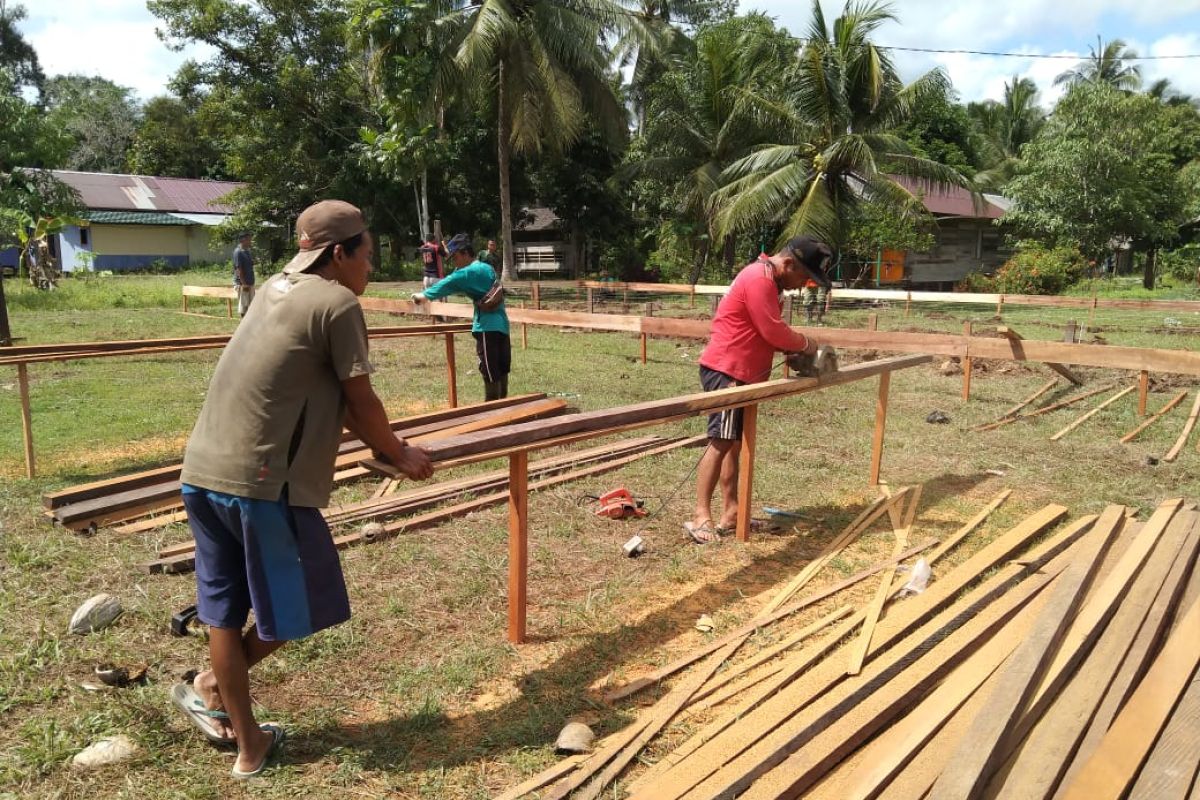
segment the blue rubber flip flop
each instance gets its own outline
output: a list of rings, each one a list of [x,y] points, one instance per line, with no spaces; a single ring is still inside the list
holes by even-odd
[[[282,727],[274,723],[264,723],[259,726],[261,730],[271,733],[273,738],[271,745],[259,766],[251,771],[241,771],[235,767],[230,771],[233,778],[243,780],[259,776],[263,773],[278,754],[286,738],[286,734]]]
[[[190,683],[178,683],[173,686],[170,693],[172,702],[184,713],[187,718],[210,742],[220,745],[236,745],[236,738],[223,735],[218,727],[213,723],[213,719],[228,719],[227,712],[209,709],[199,697]]]

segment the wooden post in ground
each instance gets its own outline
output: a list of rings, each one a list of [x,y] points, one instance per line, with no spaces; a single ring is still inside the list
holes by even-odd
[[[911,298],[911,290],[906,293],[906,298],[905,311],[904,315],[906,318],[910,316],[912,299]]]
[[[694,309],[695,305],[695,297],[696,293],[694,284],[691,284],[690,291],[689,308]]]
[[[587,303],[588,313],[594,313],[594,298],[593,289],[590,287],[586,289],[587,295]]]
[[[647,350],[648,338],[646,333],[642,332],[640,335],[640,344],[641,360],[644,365],[648,363],[648,357]],[[653,302],[647,303],[646,314],[647,317],[653,316]]]
[[[509,455],[509,498],[508,502],[509,520],[508,609],[508,640],[516,645],[526,641],[526,616],[528,557],[528,451],[517,451]]]
[[[535,310],[541,310],[540,297],[540,282],[534,281],[532,285],[532,299]]]
[[[1075,343],[1077,339],[1077,324],[1075,320],[1068,320],[1064,329],[1064,334],[1063,341],[1067,343]]]
[[[1147,407],[1149,384],[1149,373],[1145,369],[1139,372],[1138,395],[1138,415],[1144,417],[1147,413]]]
[[[711,315],[715,317],[717,312],[720,299],[719,295],[710,295],[710,303],[711,307],[710,310]]]
[[[523,322],[521,324],[521,330],[522,350],[527,349],[527,324]],[[525,308],[525,303],[523,300],[520,307]],[[535,297],[536,295],[536,283],[535,285]]]
[[[233,313],[233,302],[232,298],[226,298],[227,304],[227,310],[229,318],[233,318],[234,314]]]
[[[748,541],[753,513],[753,474],[755,457],[758,405],[750,405],[742,409],[743,415],[741,445],[739,454],[738,479],[738,500],[736,530],[736,539],[743,542]]]
[[[876,331],[878,323],[878,316],[875,312],[868,315],[867,328],[870,331]]]
[[[188,296],[185,292],[182,296],[182,310],[185,314],[189,312],[188,301]]]
[[[454,334],[448,332],[445,336],[445,342],[448,388],[448,402],[450,408],[456,408],[458,405],[456,379],[456,356],[454,338]]]
[[[970,343],[972,331],[972,322],[966,321],[963,328],[964,336],[964,353],[962,361],[963,377],[962,399],[969,402],[970,394],[972,371],[972,358],[970,354]]]
[[[22,422],[22,429],[27,478],[31,479],[35,477],[36,472],[34,456],[31,420],[31,410],[29,394],[29,386],[27,368],[26,364],[17,364],[17,370]]]
[[[869,485],[874,486],[879,485],[882,454],[883,450],[891,372],[884,372],[880,375],[877,402],[875,427],[873,437],[869,479]]]
[[[628,286],[626,283],[623,288],[623,305],[627,307],[628,305]]]
[[[995,314],[995,318],[998,320],[1002,319],[1002,313],[1004,298],[1003,294],[998,295],[998,300]]]

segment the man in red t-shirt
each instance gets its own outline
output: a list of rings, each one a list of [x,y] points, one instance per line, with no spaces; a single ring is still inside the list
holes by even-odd
[[[782,291],[802,288],[809,279],[828,289],[830,282],[824,270],[833,256],[828,245],[803,235],[792,239],[772,257],[764,254],[739,272],[719,306],[711,325],[710,341],[699,359],[701,386],[707,391],[768,380],[775,352],[815,354],[817,343],[790,328],[782,318]],[[694,541],[702,544],[712,541],[736,525],[738,468],[742,419],[741,408],[710,415],[708,427],[709,444],[698,466],[696,506],[693,519],[683,524]],[[713,525],[711,509],[713,494],[719,482],[724,502],[720,523]]]

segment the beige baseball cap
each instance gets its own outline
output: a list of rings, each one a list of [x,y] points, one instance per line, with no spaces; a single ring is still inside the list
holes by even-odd
[[[283,269],[284,274],[302,272],[311,266],[329,246],[343,242],[365,231],[367,226],[361,210],[348,202],[337,200],[324,200],[307,207],[297,219],[296,228],[299,252]]]

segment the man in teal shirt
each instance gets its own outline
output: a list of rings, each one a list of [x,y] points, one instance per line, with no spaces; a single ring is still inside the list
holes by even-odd
[[[484,381],[486,401],[507,397],[507,386],[511,363],[511,348],[509,334],[509,322],[503,302],[492,310],[481,309],[477,302],[486,295],[498,278],[493,267],[477,259],[474,247],[467,234],[461,233],[454,236],[445,246],[454,269],[452,273],[420,293],[414,294],[412,299],[419,304],[427,300],[437,300],[452,294],[461,294],[470,298],[475,305],[472,328],[479,360],[479,368]]]

